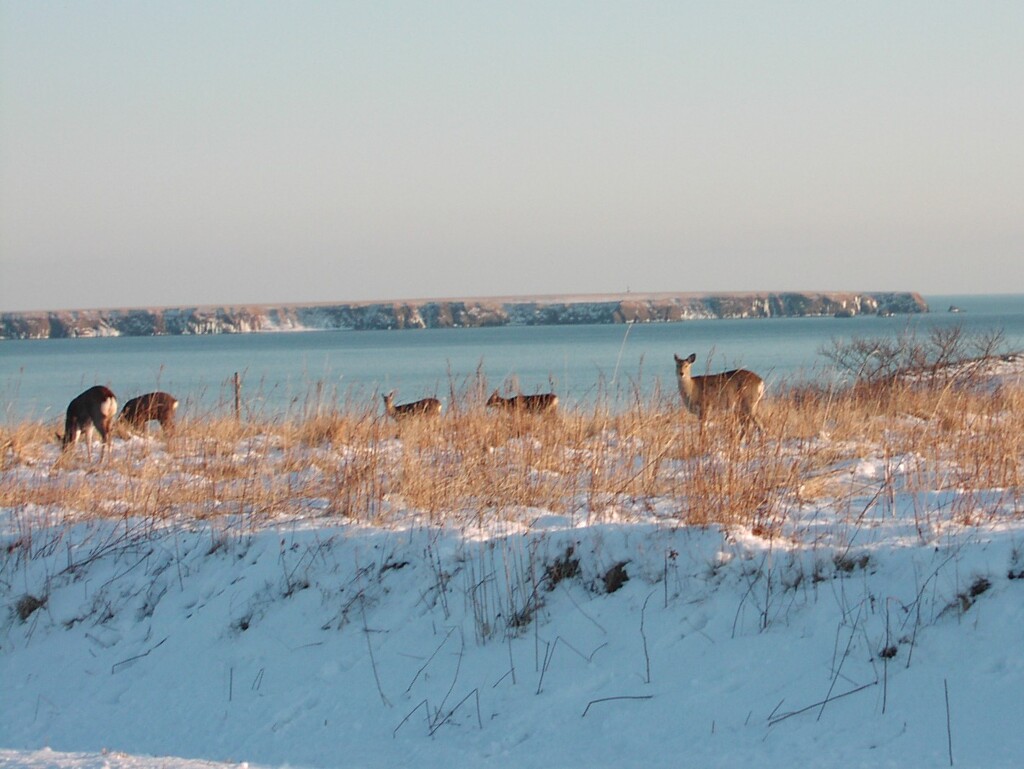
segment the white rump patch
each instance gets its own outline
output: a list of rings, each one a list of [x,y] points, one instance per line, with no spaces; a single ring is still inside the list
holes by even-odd
[[[115,397],[107,397],[100,405],[100,411],[106,418],[111,418],[117,413],[118,405]]]

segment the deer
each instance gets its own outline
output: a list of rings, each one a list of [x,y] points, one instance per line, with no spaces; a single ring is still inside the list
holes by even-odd
[[[557,407],[559,397],[554,393],[547,393],[527,395],[518,395],[507,398],[501,397],[496,389],[486,402],[486,407],[518,413],[545,413],[554,411]]]
[[[692,366],[696,360],[696,353],[684,358],[674,355],[678,388],[685,407],[697,417],[702,432],[707,412],[712,409],[731,410],[736,411],[741,423],[741,436],[752,424],[759,432],[763,429],[756,412],[764,393],[764,382],[757,374],[745,369],[737,369],[715,374],[694,377],[691,372]]]
[[[56,436],[61,442],[63,451],[76,444],[84,431],[89,460],[92,461],[91,447],[93,430],[98,431],[103,441],[101,460],[105,457],[111,443],[111,425],[118,408],[115,394],[106,386],[98,385],[88,389],[73,399],[67,407],[64,434]]]
[[[386,414],[397,422],[412,417],[439,417],[443,407],[439,399],[431,397],[404,404],[394,404],[393,400],[395,392],[393,391],[383,396]]]
[[[162,432],[166,435],[172,435],[174,428],[174,418],[179,401],[167,392],[155,391],[138,396],[127,401],[122,408],[120,419],[136,430],[143,431],[147,423],[154,420],[160,423]]]

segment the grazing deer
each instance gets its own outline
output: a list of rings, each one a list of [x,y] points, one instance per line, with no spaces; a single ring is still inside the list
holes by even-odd
[[[508,398],[502,398],[496,389],[486,402],[486,406],[517,413],[547,413],[555,410],[558,403],[558,396],[554,393],[549,393],[526,395],[518,395]]]
[[[164,434],[169,436],[174,430],[174,418],[178,405],[178,400],[166,392],[158,391],[137,396],[126,402],[119,418],[135,429],[140,431],[144,430],[147,423],[153,420],[158,421]]]
[[[85,433],[87,451],[90,462],[92,459],[91,451],[92,433],[94,429],[98,431],[103,441],[101,459],[105,457],[111,442],[111,423],[117,411],[117,402],[115,394],[106,386],[98,385],[85,391],[72,400],[67,409],[64,436],[56,436],[61,440],[63,452],[70,446],[76,444],[81,434]]]
[[[439,417],[442,410],[442,403],[436,398],[427,398],[404,404],[395,405],[393,401],[394,391],[382,396],[387,415],[397,421],[412,417]]]
[[[697,355],[692,354],[684,359],[675,354],[677,383],[683,403],[690,412],[697,416],[702,431],[707,412],[712,409],[734,410],[741,420],[741,433],[745,433],[751,423],[760,431],[762,426],[757,416],[757,410],[764,393],[764,382],[758,375],[743,368],[715,374],[694,377],[690,371]]]

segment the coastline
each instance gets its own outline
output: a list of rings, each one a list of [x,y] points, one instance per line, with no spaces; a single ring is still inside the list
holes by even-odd
[[[0,313],[0,339],[86,338],[104,336],[150,336],[334,330],[370,330],[504,326],[643,323],[668,323],[700,319],[800,317],[913,314],[929,312],[928,305],[918,292],[758,292],[680,293],[661,292],[588,295],[568,295],[312,303],[61,310]]]

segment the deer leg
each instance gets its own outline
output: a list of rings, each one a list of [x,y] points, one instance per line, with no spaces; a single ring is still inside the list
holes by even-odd
[[[90,425],[83,430],[76,432],[75,443],[77,445],[78,436],[83,436],[85,440],[87,455],[89,462],[92,463],[92,457],[91,448],[93,432],[93,427]]]
[[[100,426],[96,427],[102,439],[101,454],[101,462],[107,458],[111,443],[111,431]]]
[[[754,413],[745,410],[740,413],[741,421],[741,437],[746,438],[751,432],[751,426],[759,434],[763,433],[763,428],[760,422]]]

